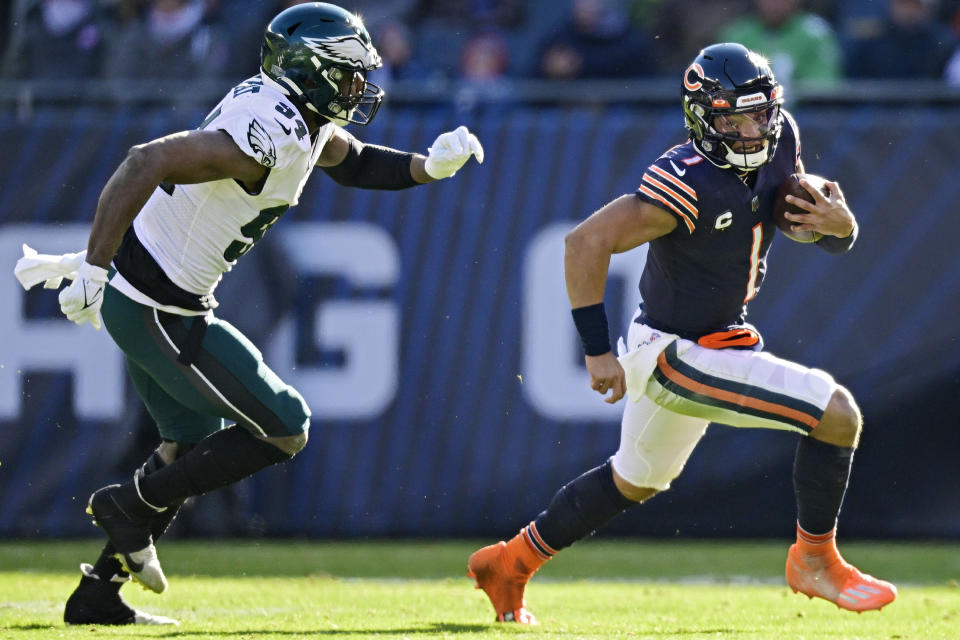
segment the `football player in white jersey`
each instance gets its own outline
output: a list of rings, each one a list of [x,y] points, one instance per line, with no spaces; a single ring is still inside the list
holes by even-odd
[[[61,310],[75,323],[103,324],[124,353],[131,378],[158,427],[162,443],[129,481],[99,489],[90,498],[88,510],[110,539],[94,565],[82,564],[82,580],[65,605],[64,620],[74,624],[177,624],[172,619],[136,611],[121,599],[118,589],[131,577],[159,594],[168,586],[154,546],[186,499],[236,482],[266,467],[292,458],[306,443],[311,414],[302,397],[264,364],[260,352],[235,328],[214,316],[214,290],[222,275],[296,202],[314,167],[319,167],[340,184],[370,189],[401,189],[450,177],[473,156],[482,163],[483,149],[477,138],[464,127],[439,135],[425,156],[362,143],[342,127],[348,123],[367,124],[375,115],[384,93],[365,77],[382,63],[360,18],[330,3],[306,3],[282,11],[266,27],[260,73],[230,90],[197,130],[177,133],[133,147],[101,192],[85,258],[71,286],[60,292]]]

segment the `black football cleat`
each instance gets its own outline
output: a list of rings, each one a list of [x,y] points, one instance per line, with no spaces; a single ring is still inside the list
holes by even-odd
[[[157,593],[163,592],[167,586],[167,581],[159,562],[151,534],[150,516],[158,512],[141,500],[133,484],[123,485],[114,484],[103,488],[91,495],[87,509],[96,524],[103,528],[110,541],[117,551],[116,556],[130,576],[144,587]]]
[[[177,620],[164,616],[150,614],[133,608],[120,596],[119,590],[123,583],[129,581],[128,577],[114,576],[109,580],[103,580],[94,572],[91,565],[84,563],[81,567],[82,576],[79,584],[67,600],[63,617],[65,623],[69,625],[129,625],[133,624],[150,625],[180,625]]]

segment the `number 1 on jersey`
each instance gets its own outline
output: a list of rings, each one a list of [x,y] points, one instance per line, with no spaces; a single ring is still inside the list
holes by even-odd
[[[760,256],[763,235],[761,222],[752,227],[752,243],[751,248],[749,276],[747,286],[746,296],[743,302],[747,302],[755,296],[757,291],[756,284],[759,270]]]

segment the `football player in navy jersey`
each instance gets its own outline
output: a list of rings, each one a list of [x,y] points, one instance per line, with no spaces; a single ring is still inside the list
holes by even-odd
[[[618,514],[669,488],[711,422],[801,433],[792,472],[798,513],[796,542],[787,552],[786,577],[789,588],[854,611],[879,609],[897,597],[894,585],[863,573],[842,559],[835,544],[836,525],[861,427],[861,415],[850,393],[828,374],[764,353],[759,332],[745,321],[747,303],[755,297],[763,281],[767,253],[776,227],[771,216],[776,191],[791,173],[803,171],[797,125],[783,107],[782,91],[764,58],[733,42],[705,47],[683,73],[681,92],[689,141],[669,150],[647,167],[636,193],[618,197],[578,225],[566,236],[565,277],[573,318],[582,340],[591,387],[613,404],[626,395],[619,450],[606,462],[564,485],[540,514],[511,540],[481,548],[468,559],[468,572],[489,597],[499,620],[535,625],[535,618],[525,607],[524,588],[535,571],[560,550],[586,536]],[[602,299],[611,255],[632,249],[649,242],[648,258],[640,282],[643,303],[635,315],[619,359],[612,352]],[[788,197],[808,213],[788,216],[794,232],[813,231],[823,235],[816,244],[834,254],[852,248],[858,227],[837,183],[827,182],[829,196],[802,182],[815,200],[811,203]]]
[[[72,322],[104,325],[123,353],[134,385],[159,429],[161,444],[129,481],[101,488],[92,495],[87,508],[110,540],[94,564],[81,564],[83,577],[65,606],[64,622],[75,624],[176,624],[172,619],[135,610],[122,600],[118,591],[131,577],[157,593],[168,586],[154,546],[186,499],[236,482],[266,467],[291,459],[306,443],[311,414],[301,395],[268,368],[255,346],[236,329],[214,315],[214,291],[220,279],[297,200],[312,170],[318,166],[341,185],[370,189],[402,189],[453,176],[472,156],[482,163],[483,149],[477,138],[464,127],[439,135],[425,156],[361,142],[342,127],[348,124],[367,124],[376,114],[384,93],[366,77],[382,63],[361,18],[329,3],[306,3],[282,11],[266,26],[259,73],[230,90],[196,130],[174,134],[132,148],[101,193],[86,253],[70,274],[74,282],[60,293],[61,309]],[[71,262],[59,256],[49,268]]]

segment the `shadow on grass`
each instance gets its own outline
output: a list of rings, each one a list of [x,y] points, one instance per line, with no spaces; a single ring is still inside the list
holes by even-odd
[[[496,626],[495,623],[477,624],[456,624],[435,622],[415,627],[381,628],[359,628],[279,630],[273,629],[239,629],[224,631],[196,630],[175,630],[152,637],[225,636],[256,636],[266,634],[279,636],[288,635],[294,636],[307,635],[313,636],[366,635],[401,635],[431,633],[457,634],[462,633],[486,633]],[[730,636],[748,631],[741,628],[714,628],[712,629],[691,629],[644,631],[645,634],[656,636],[683,637],[688,636],[696,638],[719,636]]]
[[[243,636],[250,635],[255,637],[261,634],[282,636],[287,635],[304,636],[369,635],[373,634],[392,635],[400,635],[424,633],[436,633],[440,632],[452,634],[461,633],[479,633],[488,631],[493,623],[487,624],[458,624],[434,622],[414,627],[382,628],[338,628],[282,630],[272,629],[237,629],[220,631],[202,630],[187,630],[171,629],[168,633],[156,635],[151,637],[228,636]]]
[[[297,636],[305,635],[324,636],[381,634],[386,635],[401,635],[423,633],[482,633],[490,630],[496,624],[492,623],[459,624],[434,622],[415,627],[373,629],[369,628],[349,629],[344,628],[332,629],[307,629],[288,630],[266,629],[238,629],[219,631],[204,629],[191,630],[187,629],[173,628],[167,633],[159,634],[151,634],[151,637],[230,636],[286,635]],[[717,628],[715,629],[704,629],[649,631],[644,633],[651,635],[662,635],[674,637],[691,636],[697,637],[743,633],[745,629]],[[15,624],[4,627],[9,630],[24,631],[33,631],[43,629],[56,629],[57,625],[37,623]],[[75,625],[76,629],[86,626],[95,627],[99,625]]]
[[[44,629],[48,629],[52,630],[57,628],[57,625],[46,623],[23,623],[19,624],[9,624],[4,626],[2,629],[24,631],[30,631]]]
[[[673,637],[692,636],[696,638],[715,636],[734,636],[738,634],[750,633],[754,630],[739,628],[716,628],[714,629],[687,629],[675,630],[653,631],[644,631],[644,634],[655,635],[663,635]]]

